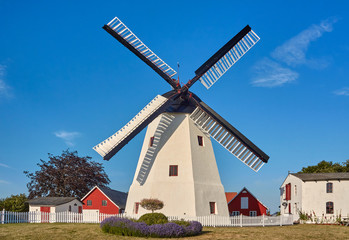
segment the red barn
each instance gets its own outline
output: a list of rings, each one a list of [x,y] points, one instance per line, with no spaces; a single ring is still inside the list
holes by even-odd
[[[109,214],[115,214],[122,213],[125,208],[127,197],[127,193],[122,192],[111,189],[107,187],[101,187],[95,186],[91,191],[84,196],[81,200],[84,204],[83,209],[84,212],[95,212]]]
[[[253,195],[244,187],[244,188],[229,201],[228,202],[228,197],[227,193],[226,193],[228,204],[229,214],[233,216],[236,216],[242,214],[242,215],[251,216],[255,216],[266,215],[267,211],[268,208],[263,204]]]

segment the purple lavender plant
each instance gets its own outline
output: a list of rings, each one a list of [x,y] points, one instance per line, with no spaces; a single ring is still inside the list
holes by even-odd
[[[184,227],[185,232],[186,236],[192,236],[200,234],[202,231],[202,224],[199,222],[195,221],[191,221],[189,226]]]
[[[201,233],[202,229],[202,225],[198,222],[195,221],[191,222],[189,226],[181,226],[175,223],[171,223],[147,225],[146,223],[142,222],[134,222],[128,219],[115,217],[111,217],[106,219],[101,222],[100,226],[104,232],[127,236],[132,236],[155,237],[166,237],[168,238],[173,237],[177,237],[192,236]]]

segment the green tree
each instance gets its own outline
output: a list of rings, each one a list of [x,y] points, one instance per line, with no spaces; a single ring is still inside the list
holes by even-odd
[[[313,166],[303,167],[300,173],[322,173],[341,172],[349,172],[349,160],[347,160],[341,164],[339,163],[334,163],[331,161],[328,162],[324,160]]]
[[[29,211],[29,205],[25,202],[28,200],[25,194],[20,194],[18,195],[11,195],[11,196],[4,199],[0,199],[0,210],[5,209],[6,211],[19,212],[25,212]]]
[[[149,198],[151,199],[142,199],[140,203],[141,207],[145,208],[147,210],[151,210],[152,212],[152,214],[155,210],[159,210],[163,208],[164,204],[161,200],[155,199]]]
[[[110,183],[109,179],[103,168],[102,164],[92,161],[90,157],[79,157],[77,151],[71,152],[68,150],[64,150],[60,156],[53,156],[52,154],[48,154],[49,161],[39,160],[42,162],[37,164],[41,169],[34,173],[24,172],[30,181],[27,185],[29,193],[28,199],[36,197],[75,197],[82,198],[90,189],[96,185],[101,186],[105,186]]]

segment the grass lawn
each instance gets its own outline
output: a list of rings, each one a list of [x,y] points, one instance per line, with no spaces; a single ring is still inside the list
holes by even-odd
[[[265,239],[269,240],[284,239],[291,240],[295,239],[299,240],[308,239],[349,239],[349,227],[333,225],[293,225],[295,226],[271,227],[230,227],[225,228],[219,227],[215,228],[211,227],[205,227],[203,230],[203,234],[194,237],[182,238],[180,239],[191,239],[189,240],[200,239],[210,240],[217,239]],[[0,240],[11,239],[41,239],[45,240],[64,239],[91,239],[95,240],[100,239],[123,239],[128,240],[135,239],[140,240],[145,238],[124,237],[103,233],[99,227],[99,224],[79,224],[57,223],[43,223],[39,224],[8,224],[0,225]]]

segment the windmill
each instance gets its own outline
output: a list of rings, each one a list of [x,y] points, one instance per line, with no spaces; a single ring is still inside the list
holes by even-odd
[[[125,211],[129,214],[142,214],[146,210],[139,208],[139,201],[144,198],[158,198],[164,201],[165,206],[161,211],[168,215],[176,215],[199,216],[213,214],[228,216],[228,211],[224,191],[219,175],[215,158],[212,147],[211,138],[215,140],[242,162],[257,172],[270,158],[247,138],[188,89],[199,80],[208,89],[233,65],[250,49],[258,42],[259,38],[248,25],[244,28],[201,66],[195,72],[195,77],[182,86],[172,77],[177,73],[144,44],[125,24],[116,17],[103,27],[105,30],[142,60],[171,85],[172,90],[162,95],[158,95],[147,105],[129,122],[114,134],[93,148],[106,160],[110,159],[144,128],[148,126],[139,159],[133,182],[130,188]]]

